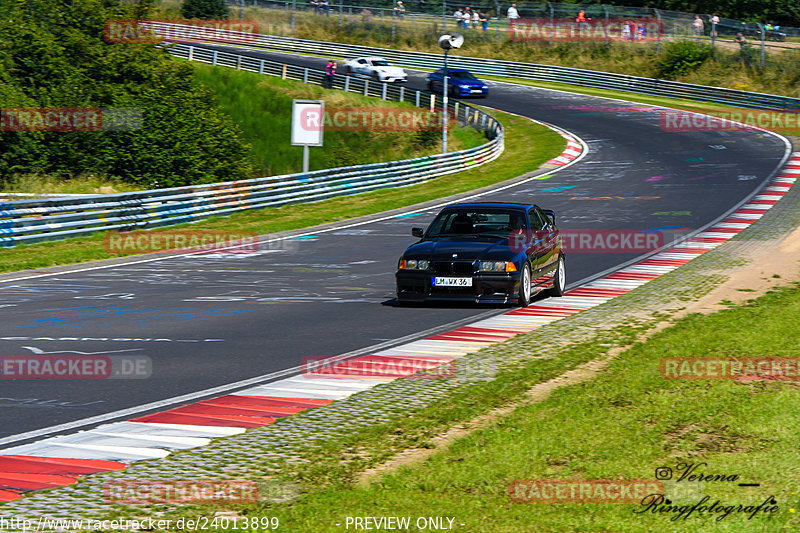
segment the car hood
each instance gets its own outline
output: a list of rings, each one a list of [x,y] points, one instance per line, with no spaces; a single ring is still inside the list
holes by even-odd
[[[479,80],[464,79],[458,78],[452,78],[452,83],[463,85],[467,85],[473,87],[485,87],[486,85],[485,83]]]
[[[509,259],[516,254],[509,248],[507,240],[490,240],[465,240],[461,241],[441,240],[427,240],[413,245],[406,250],[404,257],[408,257],[441,261],[489,259]],[[458,255],[454,259],[453,254]]]
[[[376,71],[390,75],[395,76],[404,76],[405,74],[404,70],[400,67],[384,66],[377,66],[372,68]]]

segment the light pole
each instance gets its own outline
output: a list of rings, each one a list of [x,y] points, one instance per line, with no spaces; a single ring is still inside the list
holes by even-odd
[[[442,94],[443,105],[442,124],[442,154],[447,153],[447,133],[448,111],[448,94],[449,90],[448,83],[448,68],[447,63],[448,53],[450,49],[455,49],[460,48],[464,41],[464,37],[458,33],[442,35],[438,41],[439,46],[444,50],[444,70]]]

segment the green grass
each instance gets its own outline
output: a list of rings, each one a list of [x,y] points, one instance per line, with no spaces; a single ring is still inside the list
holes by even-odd
[[[336,90],[326,90],[319,86],[227,68],[195,64],[195,76],[198,82],[215,91],[220,107],[239,125],[246,141],[251,145],[250,159],[263,175],[274,175],[301,172],[303,147],[290,145],[292,99],[324,100],[326,109],[347,108],[392,108],[417,110],[412,104],[391,102]],[[440,146],[440,131],[324,131],[324,146],[310,148],[310,169],[314,170],[419,157],[436,152]],[[487,142],[482,134],[469,127],[452,128],[452,141],[448,148],[453,151],[474,147]]]
[[[713,532],[775,531],[799,527],[796,447],[800,437],[800,388],[796,382],[679,381],[662,379],[659,369],[661,357],[729,357],[800,356],[795,333],[796,318],[800,313],[800,288],[796,285],[775,290],[753,301],[709,315],[692,314],[619,355],[608,368],[591,381],[558,389],[543,401],[518,408],[486,429],[474,432],[419,465],[402,467],[367,486],[338,483],[309,493],[292,503],[243,510],[244,515],[279,516],[282,532],[341,531],[347,517],[366,516],[454,517],[457,530],[471,532]],[[773,495],[779,509],[770,519],[734,513],[719,521],[718,515],[669,520],[674,514],[634,513],[646,508],[639,503],[559,503],[511,502],[506,489],[513,480],[654,480],[656,467],[670,467],[677,472],[679,463],[699,465],[698,472],[739,476],[737,482],[664,482],[664,489],[676,505],[692,505],[705,495],[726,505],[756,505]],[[583,359],[597,358],[601,345],[584,345]],[[760,487],[741,487],[736,483],[760,483]]]
[[[495,111],[495,115],[506,127],[506,150],[496,161],[468,171],[452,174],[414,186],[396,189],[386,189],[364,194],[332,199],[327,201],[240,213],[227,217],[218,217],[195,224],[178,226],[173,228],[188,227],[194,230],[223,230],[263,234],[302,228],[401,207],[475,189],[510,179],[536,169],[563,149],[565,142],[558,134],[529,120]],[[103,233],[97,235],[25,246],[4,250],[0,257],[0,272],[9,272],[117,257],[106,252],[103,245]]]

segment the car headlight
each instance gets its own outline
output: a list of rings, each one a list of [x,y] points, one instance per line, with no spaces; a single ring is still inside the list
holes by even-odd
[[[467,85],[462,84],[461,86],[460,84],[460,88],[465,89],[469,89],[470,87],[471,86]]]
[[[401,270],[428,270],[430,263],[428,260],[417,260],[409,259],[411,260],[401,259],[398,268]]]
[[[501,261],[480,261],[479,264],[479,270],[489,272],[516,272],[517,270],[516,266],[513,262]]]

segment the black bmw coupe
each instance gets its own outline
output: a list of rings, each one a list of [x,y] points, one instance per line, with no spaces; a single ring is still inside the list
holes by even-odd
[[[414,227],[411,234],[421,240],[410,246],[400,258],[396,275],[398,302],[420,302],[428,300],[456,300],[480,303],[529,305],[532,297],[542,290],[548,290],[552,296],[562,296],[565,285],[565,259],[554,212],[531,204],[505,203],[466,203],[447,206],[436,217],[426,230]]]

